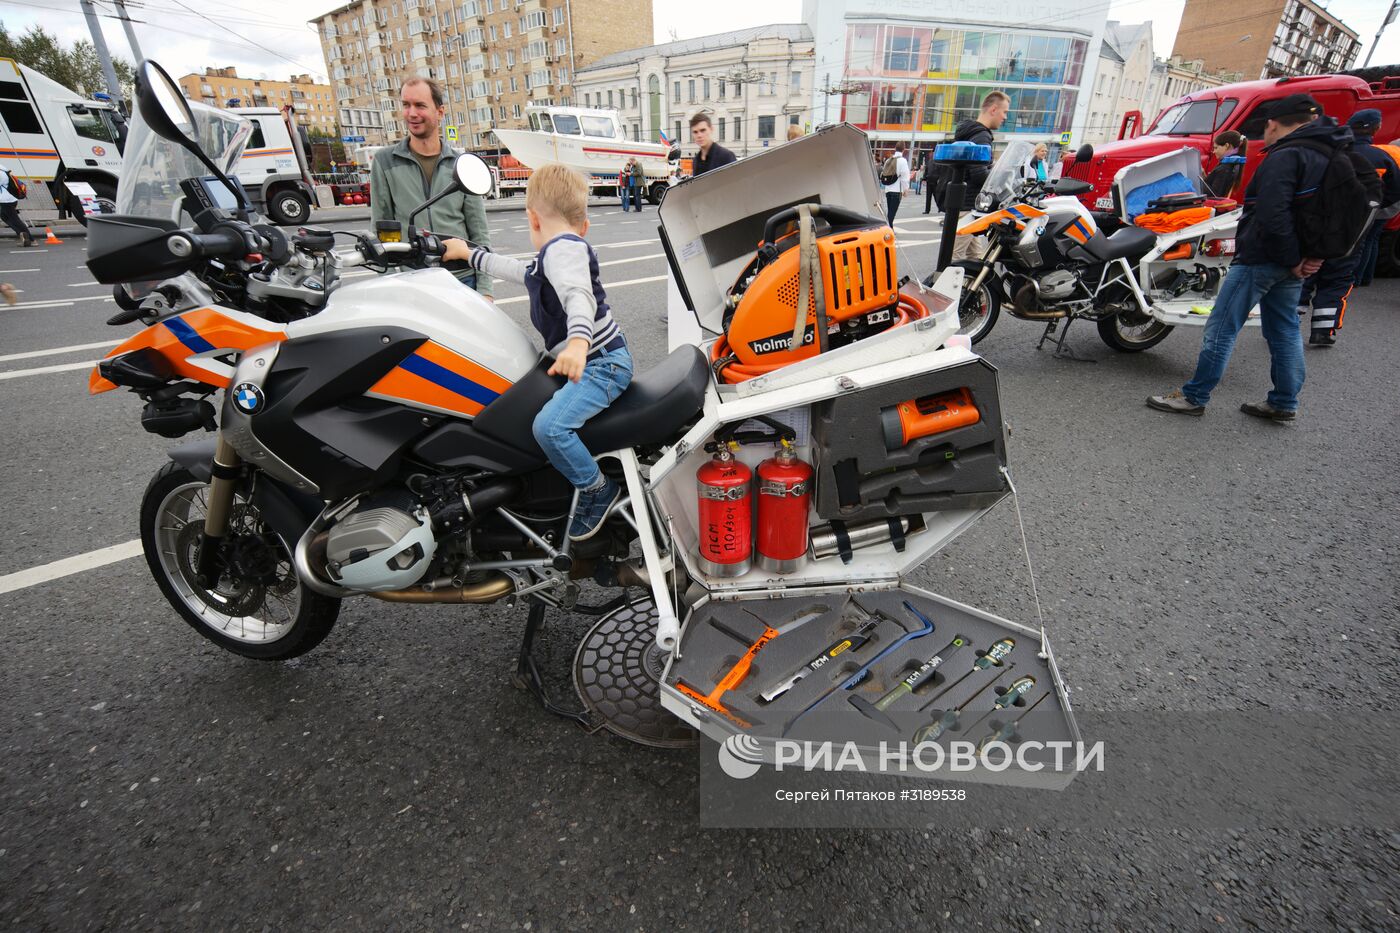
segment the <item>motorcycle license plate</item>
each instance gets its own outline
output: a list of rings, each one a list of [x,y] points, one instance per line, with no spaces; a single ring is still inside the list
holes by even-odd
[[[1111,196],[1099,197],[1095,202],[1095,209],[1109,210],[1113,209],[1113,201]]]

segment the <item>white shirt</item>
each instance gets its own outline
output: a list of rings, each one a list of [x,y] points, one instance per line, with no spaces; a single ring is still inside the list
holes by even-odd
[[[18,199],[13,195],[9,193],[8,188],[10,178],[9,173],[6,169],[0,167],[0,204],[18,203]]]
[[[896,170],[897,176],[896,181],[888,185],[884,186],[883,190],[887,193],[903,193],[908,191],[910,187],[910,168],[907,159],[902,155],[896,155]]]

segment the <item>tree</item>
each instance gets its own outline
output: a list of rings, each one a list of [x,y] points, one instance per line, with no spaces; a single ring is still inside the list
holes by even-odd
[[[0,57],[12,58],[81,95],[90,97],[95,93],[108,91],[94,44],[87,40],[80,40],[70,48],[64,49],[56,37],[36,24],[20,37],[14,37],[0,22]],[[129,98],[134,84],[134,69],[130,63],[121,59],[114,59],[113,63],[123,95]]]

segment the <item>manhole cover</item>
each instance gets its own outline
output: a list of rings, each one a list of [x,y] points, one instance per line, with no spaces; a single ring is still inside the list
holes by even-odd
[[[658,682],[665,664],[665,656],[655,645],[657,615],[654,603],[649,598],[622,607],[600,619],[588,632],[577,649],[574,665],[575,687],[585,706],[599,717],[608,730],[631,741],[654,747],[677,748],[695,745],[698,733],[661,707]]]

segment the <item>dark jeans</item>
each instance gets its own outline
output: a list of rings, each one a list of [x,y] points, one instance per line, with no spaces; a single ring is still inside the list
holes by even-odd
[[[31,237],[27,226],[19,216],[18,201],[4,204],[0,204],[0,219],[16,233],[22,242]]]
[[[1359,257],[1355,271],[1355,284],[1362,287],[1369,286],[1373,278],[1379,254],[1379,241],[1390,218],[1386,218],[1375,221],[1370,231],[1366,234],[1358,248]]]
[[[886,192],[887,212],[887,220],[889,224],[893,225],[901,200],[901,193],[897,192]]]
[[[1212,392],[1223,376],[1237,337],[1247,320],[1249,313],[1257,304],[1261,312],[1261,329],[1270,351],[1273,389],[1267,396],[1268,405],[1283,411],[1295,411],[1298,405],[1297,396],[1305,377],[1302,340],[1296,310],[1302,282],[1293,276],[1290,269],[1274,264],[1245,265],[1233,264],[1220,289],[1205,328],[1195,374],[1182,388],[1182,395],[1191,403],[1204,406],[1208,403]]]

